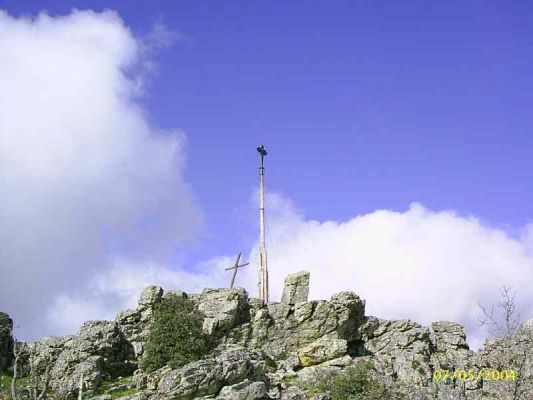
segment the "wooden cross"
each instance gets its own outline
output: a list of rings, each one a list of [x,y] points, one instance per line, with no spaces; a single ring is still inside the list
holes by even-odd
[[[233,275],[231,281],[230,288],[233,288],[234,284],[238,269],[245,266],[249,265],[249,263],[247,263],[239,265],[239,262],[241,257],[241,253],[239,253],[237,257],[236,261],[233,267],[227,268],[224,270],[234,270]]]

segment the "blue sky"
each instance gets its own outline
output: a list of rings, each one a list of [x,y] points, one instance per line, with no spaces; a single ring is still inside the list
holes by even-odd
[[[183,131],[186,136],[184,181],[189,184],[194,202],[205,221],[194,245],[187,241],[173,241],[172,257],[160,256],[169,263],[182,262],[190,269],[207,259],[249,250],[257,239],[252,198],[257,182],[257,145],[264,144],[270,152],[266,161],[268,189],[288,198],[310,220],[344,221],[382,209],[405,212],[414,201],[433,211],[454,210],[459,216],[476,216],[483,224],[504,229],[512,237],[530,222],[533,209],[533,162],[531,157],[533,116],[530,110],[533,81],[530,71],[533,55],[533,36],[529,27],[533,12],[528,2],[466,1],[433,2],[317,1],[289,3],[258,1],[180,1],[176,2],[148,1],[2,1],[0,7],[14,18],[46,11],[52,16],[68,15],[72,9],[114,10],[136,38],[146,38],[157,24],[176,34],[179,40],[149,56],[157,68],[147,79],[143,95],[137,102],[150,126],[159,129]]]
[[[73,8],[116,9],[133,31],[143,35],[157,21],[182,34],[183,39],[157,55],[158,74],[151,81],[145,101],[151,122],[162,128],[180,128],[188,134],[188,158],[186,174],[206,215],[209,235],[201,249],[202,256],[213,255],[241,246],[238,236],[226,232],[243,230],[234,210],[242,204],[257,179],[255,146],[263,142],[270,151],[267,167],[269,188],[287,194],[310,218],[341,220],[380,208],[403,210],[414,200],[434,209],[453,209],[462,214],[474,214],[498,226],[517,226],[529,221],[533,210],[531,149],[533,117],[530,106],[533,83],[530,72],[533,55],[533,39],[528,25],[533,13],[528,2],[464,1],[440,2],[381,2],[357,1],[286,3],[259,1],[204,2],[90,1],[2,1],[3,7],[14,15],[33,14],[45,9],[52,14],[66,14]]]

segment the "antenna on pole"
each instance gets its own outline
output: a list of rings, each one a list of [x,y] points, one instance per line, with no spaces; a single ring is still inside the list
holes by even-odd
[[[268,154],[264,146],[262,145],[256,149],[260,156],[260,165],[259,169],[260,181],[260,238],[259,261],[259,280],[258,284],[259,294],[259,298],[264,302],[269,302],[269,286],[268,277],[267,258],[265,242],[265,219],[264,196],[264,157]]]

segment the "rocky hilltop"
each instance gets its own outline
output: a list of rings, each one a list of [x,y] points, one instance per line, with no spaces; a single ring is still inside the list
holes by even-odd
[[[361,362],[371,362],[373,376],[388,386],[394,387],[408,399],[533,399],[533,321],[523,323],[514,336],[488,341],[480,352],[469,351],[463,327],[456,323],[440,321],[426,327],[408,320],[387,320],[365,315],[365,301],[349,291],[336,294],[328,301],[308,301],[309,273],[301,272],[287,278],[281,302],[264,303],[249,296],[244,289],[206,289],[200,294],[177,293],[190,299],[203,316],[203,329],[216,343],[217,347],[206,357],[177,369],[164,367],[149,374],[138,368],[153,321],[155,308],[167,294],[158,286],[147,287],[141,295],[136,309],[120,312],[114,321],[93,321],[85,323],[76,335],[59,338],[44,338],[28,344],[19,369],[24,376],[31,370],[49,373],[49,387],[58,399],[76,399],[81,381],[84,381],[84,398],[107,399],[118,398],[109,394],[99,395],[103,386],[115,382],[118,390],[127,389],[122,400],[213,399],[257,400],[276,399],[293,400],[328,399],[327,395],[308,395],[302,387],[317,377],[330,371],[342,371]],[[451,379],[435,382],[434,373],[440,370],[474,370],[475,379]],[[11,340],[5,329],[0,331],[0,366],[12,365]],[[477,372],[488,369],[516,370],[516,380],[496,381]],[[11,320],[4,314],[0,314],[0,326],[12,326]]]

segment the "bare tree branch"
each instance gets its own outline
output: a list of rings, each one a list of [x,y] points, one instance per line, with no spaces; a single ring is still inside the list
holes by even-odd
[[[13,367],[13,375],[11,383],[11,392],[12,400],[17,400],[16,382],[18,377],[18,368],[19,360],[22,354],[26,347],[26,343],[20,342],[14,338],[13,341],[13,354],[14,358]]]
[[[490,334],[495,337],[500,339],[502,343],[513,344],[519,343],[515,350],[509,354],[504,354],[510,351],[504,345],[505,352],[501,353],[496,353],[497,356],[496,361],[501,364],[500,367],[508,368],[516,371],[517,379],[509,382],[510,395],[512,400],[521,400],[530,399],[529,395],[532,377],[528,367],[528,358],[533,352],[533,329],[526,329],[520,332],[520,339],[513,340],[511,337],[516,335],[521,322],[521,316],[517,309],[517,300],[516,292],[509,286],[503,286],[499,291],[500,297],[500,301],[488,307],[478,303],[481,313],[478,317],[479,324],[487,327]]]
[[[503,286],[500,290],[500,294],[501,300],[489,307],[479,303],[478,304],[482,314],[477,317],[479,324],[487,327],[490,334],[495,337],[509,337],[514,335],[521,321],[521,316],[517,311],[516,292],[509,286]]]
[[[44,362],[44,371],[42,371],[42,365],[38,365],[35,360],[35,355],[37,352],[37,347],[35,343],[33,343],[29,356],[30,376],[30,386],[29,391],[31,400],[40,400],[45,399],[49,387],[50,377],[50,370],[52,363],[52,357],[49,353]]]

